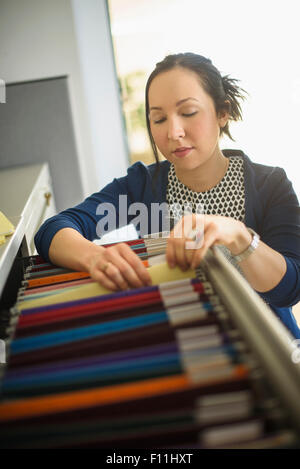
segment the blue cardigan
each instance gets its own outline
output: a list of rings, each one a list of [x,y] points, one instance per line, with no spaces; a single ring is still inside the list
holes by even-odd
[[[242,156],[244,160],[245,202],[245,224],[259,233],[262,240],[273,249],[279,252],[285,257],[287,268],[285,275],[276,287],[267,292],[259,293],[280,318],[296,338],[300,338],[300,330],[291,311],[291,307],[300,301],[300,207],[294,190],[283,169],[254,163],[242,152],[238,150],[222,150],[225,156]],[[49,260],[48,251],[53,237],[58,230],[67,227],[72,227],[81,233],[86,239],[93,240],[97,238],[96,227],[102,215],[96,215],[96,209],[100,203],[111,203],[115,208],[117,215],[117,228],[123,225],[118,221],[119,195],[127,195],[127,207],[134,202],[142,202],[147,206],[149,215],[148,226],[151,227],[151,203],[155,202],[160,204],[166,201],[166,190],[168,181],[169,161],[160,162],[160,168],[154,190],[152,182],[155,171],[155,164],[148,166],[139,161],[128,168],[127,176],[115,179],[99,192],[93,194],[80,204],[73,208],[68,209],[49,219],[42,225],[35,237],[35,242],[38,253],[45,259]],[[127,224],[135,218],[135,214],[128,217]]]

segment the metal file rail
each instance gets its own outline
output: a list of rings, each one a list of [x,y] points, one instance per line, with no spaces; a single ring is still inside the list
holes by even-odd
[[[214,286],[221,300],[230,311],[232,320],[236,325],[251,349],[253,354],[262,365],[265,373],[275,390],[276,394],[283,404],[298,435],[300,435],[300,359],[295,363],[292,359],[296,347],[294,338],[276,316],[267,305],[230,263],[218,247],[214,247],[206,256],[202,266],[208,278]]]

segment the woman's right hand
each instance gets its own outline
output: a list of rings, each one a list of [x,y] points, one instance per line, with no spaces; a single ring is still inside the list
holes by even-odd
[[[90,258],[88,265],[88,270],[91,276],[91,278],[107,288],[114,291],[121,290],[125,290],[131,288],[140,288],[144,286],[148,286],[152,284],[151,278],[149,273],[141,260],[126,243],[118,243],[118,244],[105,248],[101,246],[101,250]]]

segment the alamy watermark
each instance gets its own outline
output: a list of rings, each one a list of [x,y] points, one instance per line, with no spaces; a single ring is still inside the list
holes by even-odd
[[[154,202],[147,205],[142,202],[135,202],[128,205],[128,198],[126,194],[121,194],[119,198],[118,211],[114,204],[105,202],[98,205],[96,210],[96,214],[101,216],[96,228],[97,237],[101,238],[105,234],[117,229],[120,226],[125,226],[129,224],[133,224],[142,237],[149,233],[155,234],[151,237],[159,236],[159,233],[168,233],[175,227],[173,233],[173,237],[178,238],[188,238],[186,245],[186,249],[197,249],[203,245],[204,221],[203,208],[200,203],[193,206],[189,201],[182,207],[178,204],[171,204]]]
[[[5,341],[0,339],[0,364],[6,363],[6,352]]]
[[[0,103],[6,103],[6,89],[5,82],[4,80],[0,78]]]

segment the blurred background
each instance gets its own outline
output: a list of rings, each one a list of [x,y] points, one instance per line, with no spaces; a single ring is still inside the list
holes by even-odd
[[[144,106],[144,92],[146,80],[158,61],[168,54],[191,51],[209,57],[221,72],[240,80],[240,84],[249,94],[243,106],[244,121],[240,123],[232,123],[231,128],[235,143],[226,137],[222,141],[222,148],[242,148],[252,160],[266,164],[284,167],[293,182],[298,194],[300,193],[300,157],[298,145],[298,127],[299,123],[298,108],[300,101],[300,63],[297,50],[300,39],[300,31],[297,25],[300,11],[298,0],[276,1],[266,0],[262,1],[214,0],[207,2],[191,0],[108,0],[115,59],[122,92],[123,111],[125,115],[131,162],[141,159],[151,162],[151,154],[145,131]]]
[[[299,125],[298,107],[300,103],[300,65],[298,50],[300,31],[298,26],[299,4],[298,0],[244,0],[213,0],[206,2],[197,0],[51,0],[0,0],[0,78],[7,83],[7,103],[0,105],[0,167],[39,161],[49,161],[52,174],[68,176],[66,168],[60,165],[68,153],[68,165],[73,168],[72,179],[64,181],[70,189],[73,179],[76,183],[68,204],[75,202],[125,173],[127,166],[140,159],[147,163],[154,162],[145,128],[144,105],[144,90],[147,77],[157,63],[170,53],[189,51],[210,57],[221,73],[240,79],[240,84],[249,94],[243,106],[244,122],[232,124],[231,130],[234,142],[225,137],[221,143],[221,148],[241,148],[253,161],[284,167],[299,197],[300,191],[300,155],[298,143]],[[55,80],[63,77],[66,83],[65,112],[62,121],[66,122],[69,111],[70,127],[58,138],[57,124],[61,114],[62,92],[58,93]],[[35,101],[41,105],[31,109],[29,92],[15,86],[42,83],[51,104],[40,102],[41,87]],[[59,208],[65,208],[60,189],[56,187]],[[46,91],[46,82],[50,79],[51,90]],[[24,130],[24,121],[32,128]],[[25,93],[29,99],[22,102]]]

